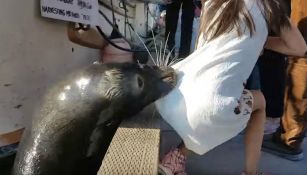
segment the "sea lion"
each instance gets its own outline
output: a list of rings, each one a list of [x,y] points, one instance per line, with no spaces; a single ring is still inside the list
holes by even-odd
[[[96,174],[105,153],[120,122],[123,118],[131,116],[139,112],[147,105],[168,93],[175,86],[176,74],[172,68],[161,69],[155,66],[142,66],[130,63],[111,63],[107,64],[94,64],[81,71],[74,73],[65,80],[55,85],[45,97],[39,109],[36,113],[32,123],[32,127],[27,128],[20,143],[13,169],[13,174],[18,175],[45,175]]]

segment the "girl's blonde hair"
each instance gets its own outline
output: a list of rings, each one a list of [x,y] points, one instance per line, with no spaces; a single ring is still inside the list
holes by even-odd
[[[225,33],[227,33],[235,29],[240,37],[242,33],[240,26],[241,21],[245,22],[250,32],[251,37],[255,31],[255,25],[253,20],[245,4],[244,0],[202,0],[203,8],[206,8],[201,15],[201,19],[199,33],[199,37],[204,37],[205,41],[209,41],[214,39]],[[263,9],[262,13],[267,23],[268,28],[278,34],[280,33],[281,28],[286,27],[290,27],[290,23],[287,15],[285,6],[283,0],[256,0]],[[203,4],[208,1],[206,6]],[[219,9],[223,8],[223,10]]]

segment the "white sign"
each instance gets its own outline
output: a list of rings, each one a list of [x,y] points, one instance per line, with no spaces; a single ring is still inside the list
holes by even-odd
[[[98,8],[98,0],[41,0],[41,15],[45,17],[53,18],[68,21],[76,22],[80,23],[97,25],[98,23],[98,15],[99,17]]]

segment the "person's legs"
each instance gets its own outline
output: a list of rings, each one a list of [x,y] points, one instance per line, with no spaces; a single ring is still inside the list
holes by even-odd
[[[251,115],[251,117],[247,125],[245,136],[245,163],[244,174],[247,175],[254,175],[256,172],[261,153],[261,147],[263,136],[264,125],[265,119],[265,101],[264,97],[260,91],[251,91],[254,100],[253,101],[253,111]]]
[[[175,0],[171,2],[173,3],[167,4],[166,8],[165,27],[165,41],[167,41],[167,45],[169,50],[171,50],[174,48],[175,44],[175,37],[177,26],[178,18],[181,5],[181,0]]]
[[[303,141],[306,132],[307,126],[307,60],[301,59],[296,60],[298,61],[288,61],[287,79],[287,83],[285,97],[285,104],[284,115],[283,115],[280,128],[275,132],[271,140],[264,141],[263,146],[263,150],[284,158],[295,161],[302,160],[303,158],[303,154],[301,149],[301,145]]]
[[[304,137],[307,127],[307,60],[301,59],[303,63],[293,62],[289,62],[289,69],[291,69],[289,75],[289,80],[287,88],[287,94],[286,107],[284,112],[284,116],[282,119],[282,130],[284,131],[281,135],[281,139],[285,141],[286,144],[294,148],[299,149],[303,141]]]
[[[251,117],[247,125],[245,137],[245,164],[243,174],[246,175],[252,175],[256,174],[259,159],[260,159],[262,139],[263,139],[263,131],[265,119],[265,101],[264,97],[260,91],[250,91],[253,98],[253,105]],[[174,170],[184,170],[185,163],[178,166],[178,163],[167,164],[164,162],[182,162],[180,161],[175,161],[175,159],[180,160],[185,160],[190,151],[185,147],[184,143],[181,143],[176,149],[172,150],[168,153],[166,155],[161,162],[162,162],[159,167],[163,169],[167,168],[168,169],[172,169],[172,172],[177,172]],[[245,96],[242,97],[245,98]]]
[[[259,59],[259,65],[261,85],[261,90],[266,100],[266,112],[267,118],[266,116],[265,130],[264,134],[271,134],[276,131],[280,124],[280,119],[283,114],[284,104],[285,81],[286,69],[285,56],[281,54],[271,51],[265,50],[263,54]]]
[[[192,37],[193,25],[195,5],[194,6],[193,0],[183,0],[182,6],[181,25],[181,35],[179,53],[179,58],[183,58],[187,57],[190,53],[190,49]]]

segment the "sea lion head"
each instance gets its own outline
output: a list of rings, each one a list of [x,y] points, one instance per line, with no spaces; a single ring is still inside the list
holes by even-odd
[[[102,92],[104,93],[104,97],[111,102],[111,107],[117,110],[113,111],[123,112],[126,116],[132,115],[138,112],[142,109],[149,104],[162,97],[172,90],[176,83],[176,74],[173,68],[167,67],[162,68],[155,66],[149,66],[147,65],[141,66],[137,64],[125,63],[120,64],[116,63],[106,65],[107,69],[104,73],[104,78]]]

